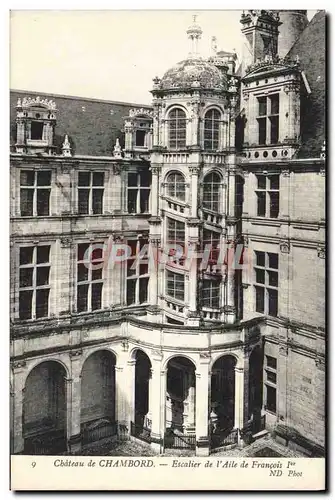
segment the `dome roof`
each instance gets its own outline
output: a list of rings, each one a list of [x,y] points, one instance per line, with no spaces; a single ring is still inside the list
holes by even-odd
[[[220,87],[226,88],[226,80],[224,75],[212,64],[207,61],[200,58],[189,58],[178,63],[165,73],[161,81],[161,89],[182,89],[192,87],[198,87],[208,89]],[[199,84],[196,83],[198,80]]]

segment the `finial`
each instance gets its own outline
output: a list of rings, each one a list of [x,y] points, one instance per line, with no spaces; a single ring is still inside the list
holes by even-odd
[[[193,25],[189,26],[187,30],[187,34],[189,39],[191,39],[191,50],[189,56],[192,57],[197,57],[198,55],[198,41],[201,37],[202,33],[202,29],[201,28],[196,22],[197,15],[193,15]]]
[[[65,156],[69,157],[72,156],[71,151],[71,146],[68,137],[68,136],[66,133],[62,147],[62,155]]]
[[[119,142],[119,138],[117,138],[116,141],[116,143],[114,147],[113,156],[115,158],[121,158],[122,156],[122,149]]]
[[[21,98],[18,98],[17,102],[17,106],[15,107],[22,107]]]
[[[217,38],[216,36],[212,36],[211,43],[212,41],[211,45],[212,51],[214,55],[217,53]]]

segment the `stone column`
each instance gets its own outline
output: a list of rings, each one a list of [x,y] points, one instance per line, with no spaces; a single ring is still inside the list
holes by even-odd
[[[188,381],[188,393],[186,401],[188,405],[188,413],[187,424],[188,432],[192,431],[195,427],[195,425],[196,395],[195,381],[192,373],[188,373],[186,374]]]
[[[152,177],[151,190],[151,216],[156,217],[158,216],[158,208],[159,186],[159,176],[160,168],[157,166],[152,165],[151,168]]]
[[[131,427],[130,423],[135,421],[135,374],[136,360],[128,360],[129,355],[128,351],[127,340],[124,343],[124,349],[118,356],[117,360],[118,364],[115,368],[115,372],[116,404],[117,414],[116,418],[119,424],[119,428],[123,431],[130,432]]]
[[[235,368],[235,405],[234,428],[235,428],[240,430],[244,428],[248,420],[248,393],[249,385],[248,356],[244,357],[243,365]],[[240,434],[238,434],[238,440],[239,444],[242,444]]]
[[[191,187],[190,185],[191,193],[191,207],[190,214],[191,218],[197,219],[198,215],[197,211],[198,209],[198,190],[199,192],[198,183],[198,178],[200,167],[198,166],[191,166],[190,165],[189,170],[191,181]]]
[[[289,207],[291,195],[290,190],[290,172],[287,168],[287,170],[281,170],[279,192],[279,217],[285,219],[289,219],[290,209],[290,205]]]
[[[66,394],[67,428],[67,444],[68,452],[72,454],[76,454],[80,452],[81,448],[81,379],[82,357],[82,351],[75,351],[70,353],[71,361],[71,378],[66,379]]]
[[[210,451],[209,422],[210,404],[209,406],[210,394],[210,385],[211,381],[210,368],[210,356],[200,357],[200,361],[197,368],[196,379],[196,456],[208,456]]]
[[[149,407],[151,418],[151,446],[155,451],[159,453],[161,452],[165,428],[162,410],[165,409],[165,398],[163,399],[166,393],[166,372],[161,370],[161,360],[158,358],[152,360],[151,379],[149,387]]]
[[[160,371],[160,389],[161,387],[160,394],[160,429],[162,445],[161,451],[164,451],[164,439],[166,427],[166,411],[167,389],[167,369]]]
[[[277,360],[277,380],[281,382],[277,386],[277,400],[278,404],[277,413],[281,422],[286,422],[288,417],[287,412],[287,385],[288,361],[288,356],[289,352],[288,350],[287,339],[282,339],[283,343],[279,347],[279,354]]]
[[[19,362],[14,362],[12,366],[13,376],[13,383],[11,395],[12,407],[12,411],[13,433],[11,443],[11,453],[16,454],[23,453],[24,449],[23,426],[23,412],[24,394],[24,390],[27,373],[26,368],[26,364],[23,360]]]

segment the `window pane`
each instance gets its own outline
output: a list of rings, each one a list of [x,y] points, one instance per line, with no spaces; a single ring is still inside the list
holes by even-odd
[[[127,280],[127,305],[130,305],[135,304],[135,299],[136,299],[135,295],[136,289],[136,279],[132,279],[134,280]]]
[[[266,395],[267,399],[266,402],[266,406],[268,410],[274,413],[276,413],[276,389],[273,387],[266,385]]]
[[[278,190],[279,188],[279,175],[273,175],[269,177],[270,181],[270,189],[273,190]]]
[[[263,145],[266,144],[266,118],[259,118],[258,121],[259,139],[259,145]]]
[[[270,210],[270,218],[278,218],[279,212],[279,192],[269,192]]]
[[[36,285],[39,286],[48,285],[49,283],[49,278],[50,268],[51,267],[47,266],[36,267]]]
[[[34,247],[21,247],[20,250],[20,265],[31,264],[33,261],[33,255]]]
[[[92,245],[91,254],[90,259],[92,262],[101,260],[103,257],[103,251],[104,243],[102,242],[96,242],[96,243]]]
[[[257,269],[257,268],[255,269],[256,273],[256,282],[259,283],[264,284],[265,282],[265,271],[261,269]]]
[[[104,172],[94,172],[93,175],[93,186],[104,186]]]
[[[266,176],[262,175],[257,175],[257,179],[258,189],[266,189]]]
[[[266,356],[267,366],[268,367],[273,369],[277,369],[277,359],[271,356]]]
[[[270,109],[271,107],[270,112],[272,114],[278,114],[279,112],[279,94],[274,94],[269,97],[270,99],[270,104],[271,102]]]
[[[78,189],[78,213],[81,214],[88,214],[89,212],[89,190],[87,189]]]
[[[47,317],[48,315],[49,290],[50,289],[44,289],[40,290],[36,290],[36,318]]]
[[[150,187],[151,183],[151,173],[150,171],[146,169],[147,170],[143,170],[139,173],[140,179],[140,186],[143,187]]]
[[[258,116],[263,116],[267,114],[266,104],[266,97],[264,96],[258,98]]]
[[[88,269],[87,265],[83,264],[78,264],[77,267],[77,281],[79,282],[88,280]]]
[[[134,259],[128,259],[127,262],[127,277],[136,275],[137,270],[136,267],[136,260]]]
[[[31,287],[33,283],[33,267],[29,267],[31,268],[22,268],[20,269],[19,280],[19,285],[21,288],[26,287]]]
[[[32,216],[33,214],[33,202],[34,190],[32,189],[21,189],[20,192],[20,210],[21,216]]]
[[[270,139],[271,144],[274,144],[278,142],[279,134],[279,116],[274,116],[270,118],[271,136],[271,141]]]
[[[49,207],[50,193],[50,189],[38,189],[37,192],[37,215],[40,216],[48,216],[49,214]]]
[[[268,302],[269,300],[268,308],[269,314],[270,316],[274,316],[276,317],[278,313],[278,291],[274,289],[267,289],[268,293]]]
[[[136,187],[137,185],[137,173],[128,173],[128,186],[131,187]]]
[[[102,278],[102,267],[99,269],[92,269],[92,281],[99,280],[103,279]]]
[[[51,184],[51,171],[41,171],[37,172],[37,186],[50,186]]]
[[[87,311],[88,307],[88,285],[86,284],[84,285],[77,286],[77,311],[80,312]]]
[[[136,189],[128,189],[128,213],[136,213],[137,211],[137,196],[138,190]]]
[[[87,261],[90,260],[90,255],[88,251],[90,245],[87,243],[80,243],[79,245],[78,243],[77,259],[78,261],[87,260]]]
[[[50,246],[48,245],[44,245],[46,246],[38,246],[37,249],[37,261],[36,259],[37,264],[46,263],[48,263],[50,260]]]
[[[269,267],[273,269],[278,269],[278,254],[270,253],[268,253]]]
[[[96,310],[101,309],[102,295],[102,288],[103,284],[101,283],[94,283],[91,285],[92,297],[92,310]]]
[[[149,211],[149,200],[150,190],[148,189],[141,189],[140,192],[140,212],[143,213],[148,213]]]
[[[262,287],[255,286],[256,298],[256,312],[264,313],[264,288]]]
[[[93,214],[102,214],[103,212],[103,196],[104,190],[102,189],[93,189],[92,198],[92,210]]]
[[[78,172],[78,186],[90,186],[90,172]]]
[[[255,251],[256,257],[256,265],[262,267],[266,266],[265,265],[265,253],[263,252]]]
[[[35,173],[36,172],[32,171],[21,170],[20,175],[20,185],[23,186],[34,186]]]
[[[276,373],[268,371],[267,374],[267,381],[271,382],[275,384],[276,384],[277,380],[277,378]]]
[[[278,272],[272,271],[267,271],[268,275],[268,282],[269,286],[273,286],[277,287],[278,285]]]
[[[20,291],[19,296],[19,318],[22,319],[31,319],[32,317],[32,300],[33,292],[34,291],[31,290],[27,291]]]
[[[31,133],[30,138],[33,140],[42,140],[43,134],[44,123],[42,122],[32,121],[31,124]]]
[[[140,303],[144,303],[147,302],[148,292],[148,286],[149,278],[140,278],[139,281],[139,299]]]
[[[257,216],[262,216],[264,217],[266,213],[266,192],[261,191],[256,193],[257,197]]]
[[[146,132],[143,130],[137,130],[136,133],[136,137],[135,141],[136,146],[138,146],[143,147],[145,142],[145,138]]]

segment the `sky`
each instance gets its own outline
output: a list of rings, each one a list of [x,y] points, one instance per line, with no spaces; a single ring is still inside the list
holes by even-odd
[[[213,10],[209,11],[130,11],[102,10],[98,11],[32,10],[12,10],[10,24],[10,88],[18,89],[146,104],[151,104],[152,79],[156,76],[162,77],[165,71],[187,56],[190,50],[190,43],[185,32],[192,21],[192,15],[197,14],[197,22],[202,26],[203,34],[199,46],[200,56],[207,57],[211,54],[211,37],[216,36],[218,49],[230,51],[235,50],[241,58],[244,41],[240,24],[241,10],[237,11]],[[308,11],[309,20],[316,11]]]

